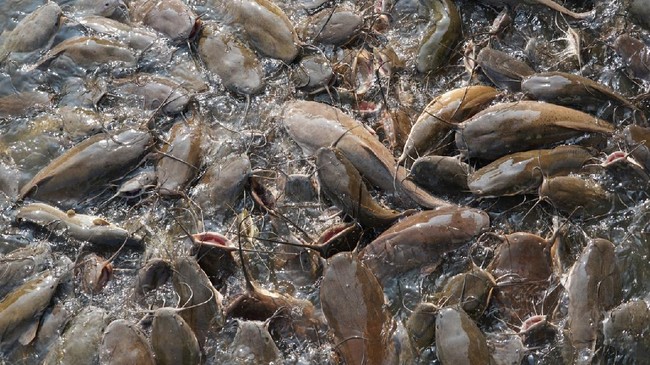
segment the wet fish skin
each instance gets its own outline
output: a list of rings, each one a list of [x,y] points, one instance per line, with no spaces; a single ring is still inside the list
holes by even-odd
[[[458,157],[446,156],[429,155],[418,158],[414,161],[408,177],[418,185],[433,193],[439,193],[452,194],[460,192],[461,194],[469,191],[468,182],[469,176],[474,172],[474,168],[468,164],[463,162]]]
[[[338,7],[331,12],[320,12],[308,18],[302,31],[303,39],[313,39],[313,41],[325,44],[329,44],[338,46],[342,46],[349,42],[356,36],[363,25],[363,18],[352,9],[348,9],[345,7]]]
[[[536,73],[528,76],[522,80],[521,87],[523,93],[537,100],[573,107],[578,107],[583,110],[590,111],[596,111],[606,103],[611,103],[617,106],[622,106],[633,111],[638,110],[634,104],[622,95],[609,88],[602,84],[585,77],[568,73],[555,71],[551,72]]]
[[[96,216],[81,214],[77,214],[73,211],[64,212],[53,206],[42,203],[33,203],[21,207],[16,215],[16,220],[32,223],[59,234],[66,235],[75,239],[85,241],[102,246],[106,246],[119,247],[124,244],[127,247],[138,249],[143,249],[143,245],[142,238],[106,221],[102,218]]]
[[[433,153],[439,154],[445,150],[444,146],[451,142],[453,125],[461,122],[479,112],[497,96],[498,91],[492,87],[480,85],[452,89],[432,99],[422,112],[411,129],[398,163],[402,163],[408,158],[415,158]]]
[[[40,243],[15,250],[1,257],[0,258],[0,298],[2,298],[16,287],[22,284],[33,275],[45,270],[50,264],[52,257],[50,247],[47,242],[40,242]]]
[[[642,41],[633,37],[628,34],[621,34],[614,42],[613,46],[617,54],[621,56],[627,67],[631,72],[634,77],[646,80],[650,80],[650,48]]]
[[[326,266],[320,288],[320,295],[321,305],[329,326],[340,345],[339,349],[346,364],[355,365],[367,364],[372,365],[383,364],[384,358],[388,358],[388,340],[386,336],[387,329],[390,325],[390,315],[385,311],[383,289],[370,270],[361,263],[352,253],[344,252],[335,255],[330,258]]]
[[[142,157],[151,145],[152,139],[151,133],[129,129],[116,134],[99,134],[85,140],[67,151],[38,172],[20,191],[20,200],[30,196],[35,199],[47,201],[77,201],[93,190],[101,187],[101,185],[119,176],[139,162]]]
[[[138,271],[134,286],[134,294],[136,298],[140,298],[148,292],[157,288],[167,282],[172,275],[172,265],[167,261],[159,258],[155,258],[147,261]]]
[[[371,269],[375,276],[382,282],[390,280],[396,275],[418,267],[426,266],[431,269],[439,264],[443,254],[458,248],[483,232],[489,227],[490,220],[487,213],[477,209],[460,207],[444,207],[437,210],[422,211],[405,218],[393,225],[360,251],[359,256],[360,260]]]
[[[591,217],[603,215],[609,212],[614,207],[614,200],[613,195],[606,191],[604,188],[589,177],[575,176],[558,176],[545,179],[539,188],[539,196],[549,201],[556,208],[566,214],[578,217]]]
[[[487,108],[459,125],[455,136],[456,146],[465,157],[493,160],[511,153],[542,147],[551,144],[555,144],[579,137],[587,133],[592,134],[609,136],[615,131],[614,127],[609,123],[585,113],[569,108],[547,103],[532,101],[517,101],[519,102],[500,103]]]
[[[245,95],[252,95],[260,93],[265,87],[264,72],[262,65],[256,54],[237,38],[234,33],[215,24],[207,24],[203,29],[198,42],[198,51],[207,68],[218,76],[223,84],[228,90]]]
[[[538,235],[527,232],[516,232],[499,237],[501,241],[492,260],[486,269],[495,278],[500,278],[493,298],[503,317],[510,322],[522,321],[540,312],[545,308],[553,308],[557,302],[560,291],[549,291],[557,281],[553,273],[550,249],[552,243]]]
[[[424,302],[419,302],[409,317],[406,323],[406,327],[410,338],[414,345],[419,351],[433,344],[435,339],[435,321],[440,308],[432,303]]]
[[[141,73],[128,78],[124,78],[116,80],[112,83],[114,88],[113,92],[124,95],[128,98],[134,95],[140,99],[143,103],[138,103],[138,107],[143,107],[148,110],[156,110],[160,108],[163,112],[169,115],[175,115],[184,111],[187,107],[193,95],[178,82],[170,78],[161,76]]]
[[[244,154],[240,155],[232,155],[215,162],[207,168],[191,192],[191,196],[203,210],[204,214],[214,214],[217,216],[224,216],[231,211],[237,201],[241,196],[251,174],[251,163],[249,157]]]
[[[8,36],[0,47],[0,61],[4,60],[11,52],[30,52],[43,47],[51,40],[58,30],[62,22],[63,12],[56,2],[48,2],[35,10],[20,21]]]
[[[238,0],[234,1],[225,1],[225,4],[221,5],[227,14],[229,24],[242,26],[252,46],[263,55],[281,60],[287,64],[292,62],[297,56],[299,52],[298,38],[293,25],[290,20],[281,8],[271,1],[267,0]]]
[[[491,363],[490,353],[487,346],[487,342],[485,337],[476,324],[463,310],[453,307],[446,307],[438,312],[436,320],[436,345],[438,358],[443,365],[450,364],[484,365]]]
[[[20,339],[25,345],[32,341],[35,336],[41,315],[49,304],[62,276],[57,274],[51,270],[47,270],[38,274],[34,277],[5,296],[0,303],[0,347],[4,350],[12,346]],[[27,332],[33,332],[33,335],[26,335]]]
[[[282,361],[282,355],[270,334],[265,323],[256,321],[239,321],[236,335],[230,347],[233,354],[236,358],[241,352],[242,356],[242,364],[247,360],[252,358],[258,364],[268,364],[272,362]]]
[[[145,336],[139,331],[135,325],[124,319],[112,321],[105,329],[99,349],[99,360],[102,365],[131,365],[135,364],[142,365],[155,365],[153,352]]]
[[[650,340],[647,335],[647,324],[650,320],[650,308],[645,299],[632,299],[614,308],[607,313],[603,322],[604,345],[612,346],[623,354],[623,361],[627,361],[634,362],[635,359],[647,358],[650,354]]]
[[[494,197],[526,194],[535,191],[542,183],[545,178],[567,175],[573,172],[576,173],[593,158],[592,152],[582,147],[578,146],[563,145],[552,149],[531,150],[509,154],[500,158],[470,174],[467,181],[469,190],[474,194],[479,196]]]
[[[43,365],[60,365],[99,364],[99,349],[103,334],[106,327],[110,321],[108,314],[102,309],[94,306],[87,306],[80,311],[72,320],[63,334],[45,358]]]
[[[94,36],[78,36],[80,37],[69,38],[58,44],[45,54],[33,67],[35,69],[42,69],[54,65],[58,68],[72,68],[77,67],[86,70],[96,70],[107,65],[119,65],[123,68],[133,68],[137,66],[138,60],[137,54],[121,41],[101,38]]]
[[[158,162],[156,166],[156,172],[158,184],[158,192],[163,195],[168,195],[172,196],[182,194],[185,188],[198,174],[202,160],[202,151],[201,147],[202,133],[202,129],[197,120],[192,120],[190,124],[183,121],[175,123],[171,128],[169,142],[165,144],[161,151],[164,154]]]
[[[180,297],[180,302],[185,304],[188,308],[182,310],[179,314],[190,327],[198,340],[201,347],[208,336],[215,333],[220,330],[224,323],[224,318],[222,305],[221,301],[222,297],[220,293],[215,290],[205,272],[201,268],[194,257],[179,257],[174,262],[174,270],[172,278],[173,287]]]
[[[113,267],[111,263],[107,261],[102,257],[94,253],[90,253],[81,258],[75,269],[75,274],[77,277],[81,287],[86,293],[93,294],[99,294],[113,276]]]
[[[434,294],[434,300],[442,306],[458,306],[474,319],[478,319],[482,315],[489,305],[493,290],[497,287],[496,281],[489,271],[483,269],[473,264],[471,269],[465,272],[450,277],[445,283],[442,289]]]
[[[434,71],[446,64],[448,60],[448,56],[454,48],[461,34],[461,19],[455,4],[450,0],[434,0],[426,3],[431,5],[431,10],[432,18],[421,42],[416,57],[416,67],[419,73],[426,73]]]
[[[527,64],[513,57],[507,53],[487,47],[481,50],[477,57],[477,62],[480,66],[483,72],[497,87],[516,92],[520,91],[522,79],[536,72]]]
[[[388,209],[380,205],[370,194],[359,173],[338,148],[321,148],[316,153],[316,162],[318,170],[318,179],[320,183],[321,190],[325,195],[348,215],[358,220],[363,227],[386,227],[403,215],[396,211]]]
[[[140,22],[144,25],[148,26],[168,37],[174,42],[183,42],[189,39],[196,27],[198,18],[187,4],[181,0],[164,0],[158,1],[146,0],[130,2],[130,10],[133,21]]]
[[[198,341],[190,326],[183,319],[177,312],[179,310],[172,308],[163,308],[156,310],[154,316],[151,337],[151,342],[157,365],[196,365],[201,364],[202,357]]]
[[[414,202],[424,207],[433,208],[453,205],[453,204],[429,194],[418,187],[411,181],[407,179],[407,171],[402,167],[397,165],[391,152],[373,135],[367,130],[365,126],[336,108],[321,103],[308,101],[293,101],[285,104],[281,116],[282,120],[290,135],[302,149],[304,154],[313,156],[319,148],[335,146],[345,155],[364,178],[371,184],[390,194],[396,193],[407,202]],[[316,134],[320,138],[313,138]]]
[[[622,294],[622,289],[621,273],[617,261],[614,244],[608,240],[597,238],[590,241],[584,249],[571,269],[568,276],[566,287],[569,299],[568,308],[568,323],[569,339],[573,349],[573,357],[577,364],[589,364],[595,353],[596,340],[604,310],[610,309],[618,303]]]

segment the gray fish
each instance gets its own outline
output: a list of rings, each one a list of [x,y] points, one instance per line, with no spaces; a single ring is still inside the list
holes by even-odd
[[[235,337],[230,347],[233,356],[241,360],[237,363],[242,365],[249,364],[251,359],[258,364],[268,364],[274,362],[282,362],[282,355],[275,343],[268,330],[267,326],[264,322],[254,321],[239,321]]]
[[[142,238],[138,236],[130,233],[126,230],[108,222],[101,217],[82,214],[77,214],[71,210],[64,212],[52,206],[41,203],[33,203],[20,208],[16,216],[16,221],[23,221],[35,224],[53,232],[80,240],[103,246],[119,247],[124,244],[129,247],[138,249],[143,248]]]
[[[174,273],[172,278],[174,288],[180,297],[180,302],[189,308],[181,308],[180,315],[194,332],[199,343],[202,346],[206,338],[220,329],[224,323],[224,319],[220,293],[215,290],[207,276],[193,257],[182,257],[175,260],[174,265]]]
[[[251,163],[247,155],[232,155],[217,161],[208,166],[205,172],[192,190],[191,195],[203,211],[204,214],[214,214],[217,216],[223,216],[227,213],[231,212],[237,201],[241,196],[244,191],[246,184],[251,174]]]
[[[18,286],[22,284],[33,275],[45,270],[50,264],[52,256],[49,244],[46,242],[41,242],[37,244],[15,250],[0,258],[0,298],[2,298],[8,293]]]
[[[155,363],[152,350],[145,336],[137,329],[135,325],[126,320],[120,319],[112,322],[106,327],[101,344],[99,348],[99,360],[102,365],[154,365]]]
[[[63,334],[55,345],[50,351],[43,362],[44,365],[73,365],[86,364],[88,365],[99,364],[99,349],[104,331],[109,322],[109,316],[103,309],[91,306],[88,306],[81,310],[71,322]]]
[[[20,190],[20,198],[30,197],[41,200],[57,202],[75,202],[93,190],[101,188],[101,185],[123,174],[137,164],[151,145],[152,136],[147,132],[130,129],[114,135],[100,134],[89,138],[67,151],[38,172],[35,177]]]
[[[0,61],[13,52],[28,52],[36,50],[45,46],[54,36],[58,30],[62,22],[62,10],[56,2],[48,2],[38,8],[19,22],[18,24],[7,37],[4,42],[0,47]]]
[[[22,345],[27,345],[35,338],[40,320],[40,316],[49,304],[62,276],[51,270],[47,270],[40,273],[30,280],[15,289],[4,297],[0,303],[0,348],[6,349],[14,345],[15,341],[20,341]]]
[[[169,142],[164,145],[161,151],[163,155],[156,165],[156,170],[159,193],[163,195],[177,195],[182,194],[185,188],[198,174],[200,168],[202,155],[201,146],[202,135],[200,126],[193,120],[190,124],[183,122],[178,122],[171,128]]]
[[[139,0],[130,3],[131,14],[133,22],[140,22],[165,35],[175,42],[184,42],[188,40],[195,30],[198,18],[187,4],[181,0],[164,0],[160,1],[146,0]]]
[[[151,341],[157,365],[196,365],[201,364],[201,353],[197,339],[191,328],[180,315],[176,313],[178,309],[170,308],[162,308],[155,311],[154,316],[151,334]]]
[[[198,42],[198,51],[208,70],[216,74],[227,89],[240,94],[249,95],[256,94],[262,91],[265,85],[264,72],[262,65],[256,54],[232,32],[220,27],[216,24],[205,24]]]
[[[593,239],[588,243],[569,273],[566,286],[569,300],[568,307],[568,321],[569,339],[572,346],[575,364],[590,364],[595,354],[597,337],[604,310],[610,309],[618,303],[622,294],[622,285],[620,269],[617,263],[614,244],[606,239]]]

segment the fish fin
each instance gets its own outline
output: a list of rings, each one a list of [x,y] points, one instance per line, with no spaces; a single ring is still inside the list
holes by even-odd
[[[33,322],[29,324],[29,325],[19,338],[19,343],[24,346],[26,346],[32,342],[36,337],[40,322],[39,320],[34,320]]]
[[[612,134],[614,131],[614,127],[608,123],[602,122],[586,123],[582,121],[578,122],[567,120],[560,120],[553,123],[556,125],[564,128],[571,129],[580,131],[591,132],[595,132],[607,134]]]
[[[421,268],[420,273],[420,274],[425,276],[429,275],[435,271],[438,267],[442,261],[441,259],[438,259],[433,262]]]

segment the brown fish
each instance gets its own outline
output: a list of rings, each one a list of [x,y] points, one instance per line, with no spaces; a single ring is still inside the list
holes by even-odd
[[[485,365],[491,363],[490,353],[488,349],[486,338],[473,320],[461,309],[453,307],[448,307],[439,311],[436,320],[436,348],[438,358],[442,364],[454,364]]]
[[[157,365],[197,365],[202,363],[201,360],[202,356],[198,341],[192,329],[178,313],[176,308],[160,308],[154,312],[154,316],[151,334],[151,343]]]
[[[134,364],[143,365],[155,365],[153,352],[145,336],[137,329],[135,325],[126,320],[121,319],[111,322],[105,329],[99,351],[99,359],[101,364],[110,365],[130,365]]]
[[[431,269],[439,264],[444,254],[460,247],[489,228],[490,219],[486,213],[478,209],[459,207],[445,207],[437,210],[425,211],[412,215],[396,223],[360,251],[359,258],[364,264],[368,266],[381,282],[389,280],[399,274],[415,268],[426,266]]]
[[[559,176],[545,179],[539,189],[539,196],[548,201],[556,208],[566,214],[577,214],[578,216],[587,217],[603,215],[609,212],[614,207],[614,202],[613,195],[608,192],[600,185],[593,180],[587,177],[575,176]]]
[[[76,201],[95,189],[101,188],[101,185],[120,176],[137,164],[151,145],[152,137],[148,132],[129,129],[120,133],[110,135],[106,134],[101,134],[90,137],[64,153],[38,172],[35,177],[20,190],[20,198],[31,197],[41,200],[52,201]]]
[[[614,128],[611,124],[585,113],[568,108],[547,103],[531,101],[520,101],[518,102],[502,103],[491,106],[458,126],[455,138],[457,147],[465,157],[493,160],[507,154],[541,147],[577,138],[587,133],[604,135],[608,136],[614,132]]]
[[[524,151],[507,155],[477,170],[468,176],[468,187],[474,195],[493,197],[525,194],[535,191],[540,185],[545,177],[552,177],[566,175],[572,172],[577,172],[588,162],[593,159],[592,153],[586,149],[578,146],[559,146],[553,149]]]
[[[553,308],[558,298],[558,293],[551,290],[557,286],[554,279],[551,262],[551,242],[535,234],[524,232],[517,232],[500,237],[502,241],[498,247],[495,255],[487,269],[498,282],[495,299],[505,317],[510,322],[518,319],[522,321],[532,315],[549,311]]]
[[[388,343],[386,334],[390,321],[390,316],[384,306],[384,294],[381,286],[370,270],[363,265],[352,253],[339,253],[328,260],[320,287],[320,298],[323,311],[330,327],[338,344],[338,349],[346,364],[353,365],[369,364],[367,365],[383,364],[388,355]]]
[[[477,61],[483,72],[497,87],[503,88],[515,92],[520,91],[522,79],[534,73],[534,70],[526,63],[515,58],[507,53],[487,47],[481,50],[477,57]]]
[[[321,189],[324,195],[348,215],[358,220],[363,227],[386,227],[403,215],[399,212],[382,207],[370,194],[359,173],[341,151],[336,148],[321,148],[316,153],[316,162],[318,170],[318,177]]]
[[[286,63],[291,63],[299,53],[298,38],[291,21],[281,8],[271,1],[265,0],[239,0],[237,1],[229,1],[225,3],[223,8],[229,17],[229,23],[243,28],[244,32],[247,36],[252,46],[261,53],[269,57],[279,59]]]
[[[452,89],[435,98],[428,104],[420,115],[411,129],[398,163],[402,163],[408,158],[415,158],[433,153],[438,154],[447,149],[446,145],[451,144],[453,125],[461,122],[479,112],[497,96],[498,91],[492,87],[480,85]]]
[[[283,110],[282,119],[290,135],[302,149],[306,155],[313,155],[320,147],[330,147],[334,145],[345,155],[364,178],[387,193],[391,194],[397,192],[425,207],[449,206],[451,203],[431,195],[419,188],[411,181],[406,178],[406,170],[396,164],[391,152],[373,135],[367,130],[365,126],[336,108],[320,103],[308,101],[293,101],[286,104]],[[315,134],[320,137],[314,139]]]
[[[161,151],[163,155],[156,165],[156,170],[159,193],[165,195],[176,195],[183,194],[185,188],[198,174],[200,168],[202,155],[201,146],[202,134],[201,127],[196,120],[191,120],[190,123],[183,122],[178,122],[172,126],[168,143],[164,145]]]
[[[618,303],[622,294],[621,272],[617,263],[614,244],[606,239],[592,239],[583,251],[569,273],[566,286],[569,300],[568,309],[568,321],[569,339],[573,349],[574,360],[576,364],[590,364],[595,352],[596,340],[604,310],[610,309]]]

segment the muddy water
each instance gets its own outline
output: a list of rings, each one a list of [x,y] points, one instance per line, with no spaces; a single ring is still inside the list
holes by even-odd
[[[445,66],[426,76],[416,72],[415,56],[429,17],[419,1],[403,0],[390,5],[391,28],[382,34],[371,27],[377,17],[370,2],[346,4],[366,21],[347,46],[320,45],[304,47],[304,51],[319,53],[331,60],[339,59],[343,49],[370,47],[390,47],[405,65],[393,68],[393,77],[366,75],[369,91],[354,95],[355,84],[341,76],[332,84],[314,93],[297,89],[291,81],[299,66],[260,56],[266,78],[264,92],[249,96],[235,95],[199,62],[195,42],[170,42],[159,36],[154,45],[138,54],[139,66],[109,64],[88,72],[56,62],[44,67],[33,68],[46,51],[9,56],[0,69],[0,97],[35,91],[47,93],[47,99],[27,111],[0,116],[0,186],[5,194],[1,195],[0,254],[5,254],[34,242],[48,241],[56,255],[64,255],[74,260],[88,250],[109,258],[117,248],[99,248],[14,221],[17,208],[26,203],[16,202],[17,191],[48,163],[92,134],[146,126],[158,141],[169,141],[172,123],[193,118],[203,125],[201,146],[203,161],[189,188],[177,196],[162,196],[151,190],[131,200],[115,195],[122,178],[100,187],[70,208],[80,213],[98,215],[145,238],[145,251],[122,250],[113,259],[113,277],[100,293],[86,294],[78,285],[54,298],[74,312],[92,305],[106,310],[111,317],[139,321],[149,308],[182,306],[169,282],[137,301],[132,293],[137,271],[151,257],[172,261],[190,252],[187,232],[216,231],[237,242],[236,215],[247,209],[261,238],[246,242],[245,262],[258,286],[311,301],[319,308],[318,271],[297,270],[278,264],[287,258],[286,247],[270,241],[315,240],[324,229],[342,220],[325,200],[294,201],[277,187],[282,175],[315,173],[315,165],[288,135],[280,121],[283,103],[297,99],[316,100],[337,106],[369,127],[390,145],[378,113],[364,111],[363,102],[405,112],[413,123],[432,98],[452,89],[476,83],[491,84],[481,73],[471,74],[466,70],[462,54],[472,55],[472,44],[478,50],[488,44],[526,61],[538,72],[563,71],[589,77],[638,102],[644,112],[648,110],[643,98],[650,85],[627,76],[623,62],[610,47],[617,35],[628,32],[647,39],[649,34],[626,17],[626,5],[621,1],[568,2],[568,7],[581,12],[596,6],[599,15],[594,20],[572,21],[539,6],[521,6],[509,12],[512,24],[494,36],[488,33],[499,11],[472,1],[456,1],[464,29],[460,42],[454,47]],[[624,168],[592,176],[618,197],[613,211],[602,216],[574,218],[568,225],[568,261],[572,263],[592,236],[612,240],[623,272],[623,300],[647,297],[650,292],[650,204],[647,181]],[[191,201],[191,189],[206,168],[234,154],[247,154],[255,176],[273,176],[260,180],[277,198],[274,209],[290,219],[291,225],[272,217],[253,200],[249,189],[224,212],[203,211]],[[398,276],[384,287],[391,315],[404,322],[414,307],[440,289],[445,279],[465,270],[471,260],[486,268],[498,243],[483,238],[452,253],[432,272],[411,271]],[[463,194],[444,197],[456,203],[483,209],[490,214],[492,232],[507,233],[524,231],[549,237],[553,230],[553,207],[533,196],[480,199]],[[118,78],[128,77],[137,70],[175,79],[195,97],[197,106],[180,116],[143,108],[144,100],[133,95],[113,93],[112,83]],[[286,364],[336,363],[335,344],[327,341],[305,341],[291,336],[276,341]],[[93,1],[60,1],[66,19],[51,40],[51,47],[76,36],[93,34],[78,21],[94,11]],[[236,361],[229,347],[236,334],[235,321],[229,321],[216,337],[209,339],[204,349],[205,363],[228,363]],[[0,5],[0,27],[8,34],[24,16],[43,4],[39,1],[7,1]],[[563,341],[560,335],[555,341],[526,352],[525,363],[555,364],[562,361]],[[299,29],[318,7],[315,1],[276,1]],[[222,1],[186,1],[203,22],[224,20]],[[502,323],[490,307],[478,326],[486,333],[512,333],[520,323]],[[220,289],[227,305],[234,295],[246,290],[240,271]],[[0,354],[0,363],[38,363],[43,360],[17,350]],[[615,110],[612,122],[620,129],[641,120],[640,116]],[[437,363],[435,345],[424,349],[416,361],[423,364]],[[568,41],[569,27],[580,32],[581,41],[579,58]],[[153,169],[159,156],[153,150],[136,169]],[[62,108],[85,108],[81,118],[63,117]],[[624,143],[616,133],[603,150],[611,153]],[[399,208],[391,198],[373,190],[374,196],[390,207]],[[504,92],[502,101],[518,101],[523,95]],[[361,242],[366,244],[381,232],[367,231]],[[610,350],[608,361],[615,362],[618,355]],[[563,326],[567,319],[559,314],[557,323]],[[485,163],[474,159],[470,163],[479,167]],[[124,178],[132,177],[136,171],[125,172]],[[328,335],[323,329],[319,335],[325,340]]]

